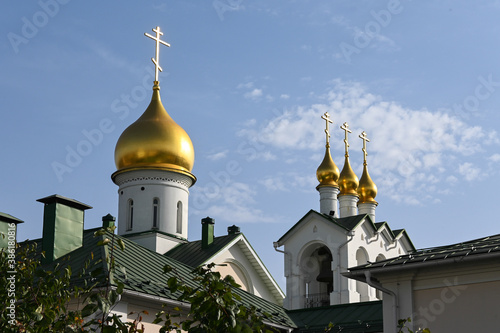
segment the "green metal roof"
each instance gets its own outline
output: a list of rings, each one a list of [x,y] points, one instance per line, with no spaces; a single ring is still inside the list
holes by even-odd
[[[354,272],[369,269],[382,268],[395,266],[406,267],[410,267],[414,264],[419,263],[430,263],[439,260],[443,262],[455,262],[459,259],[467,257],[478,257],[485,255],[496,254],[500,256],[500,234],[469,241],[445,246],[441,246],[417,250],[408,254],[385,260],[349,268],[349,271]]]
[[[278,240],[278,244],[288,235],[292,233],[310,214],[314,214],[325,219],[330,222],[346,230],[346,231],[350,231],[354,229],[364,218],[368,216],[367,214],[364,214],[347,217],[341,218],[336,218],[326,214],[321,213],[311,209],[308,213],[307,213]]]
[[[383,318],[382,301],[374,301],[372,302],[366,302],[336,305],[321,307],[286,311],[298,327],[293,332],[307,333],[320,332],[324,332],[330,321],[335,325],[331,332],[353,333],[370,332],[383,332]]]
[[[394,240],[401,232],[406,237],[410,246],[413,251],[415,248],[408,235],[404,229],[400,229],[395,232],[392,231],[387,222],[381,222],[373,223],[373,222],[368,214],[363,214],[340,218],[336,218],[332,216],[318,212],[314,210],[311,210],[307,213],[291,228],[278,240],[278,243],[281,243],[287,235],[291,234],[309,215],[314,214],[322,218],[326,221],[334,224],[342,228],[347,231],[351,231],[355,229],[365,218],[373,228],[373,230],[379,231],[385,226],[390,236]]]
[[[229,235],[214,237],[213,243],[206,248],[202,248],[202,244],[201,240],[180,244],[164,254],[164,256],[174,259],[194,268],[206,262],[224,248],[236,238],[242,234],[231,234]]]
[[[10,223],[22,223],[25,222],[9,214],[4,213],[0,212],[0,221],[2,221]]]
[[[115,261],[118,267],[113,277],[117,279],[124,284],[124,289],[168,299],[176,300],[181,294],[171,293],[167,285],[168,278],[175,275],[191,287],[197,287],[193,280],[192,267],[171,258],[148,249],[132,241],[118,235],[114,235],[115,240],[121,239],[125,245],[125,252],[115,248],[114,253]],[[86,260],[96,261],[103,259],[101,274],[95,278],[104,282],[98,285],[103,288],[108,269],[108,265],[104,263],[109,247],[97,246],[98,242],[107,238],[110,239],[114,236],[109,232],[103,235],[94,237],[94,233],[101,228],[84,230],[83,246],[54,261],[54,263],[61,263],[61,267],[68,265],[72,268],[75,283],[81,283],[82,279],[77,278],[77,274],[84,266]],[[284,308],[266,300],[236,288],[235,293],[241,296],[243,304],[256,306],[261,311],[273,315],[268,321],[273,324],[295,327],[294,323],[288,316]],[[164,274],[163,269],[166,264],[174,267],[174,271]],[[41,252],[41,239],[23,243],[36,243],[38,252]],[[53,263],[46,266],[50,268]]]

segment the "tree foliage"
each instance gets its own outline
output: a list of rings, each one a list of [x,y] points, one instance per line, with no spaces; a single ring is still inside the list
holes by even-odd
[[[176,274],[168,279],[168,287],[172,293],[180,292],[179,301],[189,303],[191,307],[188,313],[183,313],[179,307],[157,313],[154,323],[159,323],[163,325],[159,332],[168,332],[172,331],[181,332],[181,330],[197,333],[240,332],[277,332],[264,324],[264,320],[270,316],[265,313],[260,315],[254,306],[246,307],[241,302],[241,298],[233,289],[240,287],[230,275],[222,278],[219,272],[211,271],[215,264],[213,263],[208,265],[195,268],[193,272],[196,288],[181,280]],[[170,266],[165,266],[164,273],[175,272],[174,268]]]
[[[407,319],[402,319],[398,320],[398,324],[397,329],[398,327],[398,333],[404,333],[406,328],[406,332],[409,333],[431,333],[429,329],[427,328],[420,328],[416,330],[418,331],[412,331],[410,328],[406,327],[406,323],[407,323],[411,322],[411,318],[405,318]]]
[[[97,279],[103,271],[102,259],[94,260],[93,255],[85,261],[83,268],[76,274],[72,274],[72,268],[66,262],[70,257],[64,258],[51,266],[42,265],[40,260],[44,253],[37,252],[36,244],[27,242],[21,246],[17,245],[15,257],[5,249],[0,249],[0,299],[5,300],[6,305],[0,311],[0,332],[93,332],[97,331],[106,332],[142,332],[139,313],[137,320],[130,322],[122,322],[121,318],[109,312],[123,290],[123,284],[115,280],[116,289],[111,287],[112,273],[116,267],[113,252],[117,247],[124,251],[124,242],[115,242],[114,227],[96,232],[95,236],[101,236],[108,232],[112,234],[111,239],[106,238],[98,244],[105,247],[108,254],[105,259],[108,268],[103,282]],[[75,277],[83,282],[74,284]],[[105,288],[95,288],[99,285]]]

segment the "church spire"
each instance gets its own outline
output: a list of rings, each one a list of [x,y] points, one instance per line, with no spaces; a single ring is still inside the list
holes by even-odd
[[[344,124],[340,127],[345,133],[344,143],[345,145],[345,159],[344,166],[340,174],[338,183],[339,183],[340,192],[339,195],[339,203],[340,217],[345,217],[349,216],[356,215],[357,211],[357,206],[358,196],[357,191],[359,184],[358,178],[352,169],[350,165],[349,158],[349,152],[348,133],[352,133],[346,121]]]
[[[196,177],[191,173],[194,162],[194,150],[191,139],[184,129],[175,122],[165,109],[161,101],[158,74],[162,71],[159,58],[159,50],[160,44],[171,46],[159,38],[163,35],[159,27],[155,28],[156,36],[144,34],[148,37],[156,41],[155,57],[152,61],[155,67],[155,78],[151,102],[143,114],[122,133],[115,147],[115,163],[118,170],[112,174],[112,180],[119,188],[118,234],[127,236],[144,246],[161,253],[165,252],[180,242],[187,240],[188,232],[188,206],[189,188],[196,182]]]
[[[372,219],[375,223],[375,209],[378,204],[375,200],[377,193],[377,187],[371,178],[368,172],[367,161],[367,154],[366,143],[370,141],[367,136],[366,132],[363,131],[359,137],[363,140],[363,146],[362,150],[364,155],[363,170],[362,176],[359,183],[358,191],[359,197],[358,208],[360,214],[368,214]]]
[[[320,184],[316,187],[320,194],[320,212],[338,217],[337,206],[337,195],[339,191],[338,181],[339,177],[339,170],[332,158],[330,152],[330,137],[329,124],[334,123],[329,117],[328,112],[326,112],[321,117],[326,123],[325,132],[326,136],[325,155],[323,160],[315,173]]]

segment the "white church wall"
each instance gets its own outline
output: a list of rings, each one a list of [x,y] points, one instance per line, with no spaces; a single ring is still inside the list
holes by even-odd
[[[497,331],[500,324],[500,309],[497,302],[500,297],[500,267],[495,260],[471,261],[458,263],[430,264],[419,269],[412,269],[383,272],[376,275],[383,287],[394,292],[398,298],[398,312],[394,311],[395,302],[394,297],[384,294],[384,332],[397,332],[394,323],[401,318],[412,318],[412,322],[406,325],[414,330],[420,327],[427,327],[433,332],[490,332]]]
[[[287,238],[283,240],[285,253],[285,274],[287,281],[285,307],[292,309],[302,308],[307,306],[305,296],[310,293],[321,292],[319,285],[314,282],[319,270],[319,262],[315,262],[309,255],[322,246],[326,246],[332,255],[332,267],[336,267],[338,260],[338,253],[337,249],[346,242],[348,238],[346,230],[332,223],[328,223],[312,214],[305,218]],[[335,274],[332,281],[335,286]],[[312,290],[307,290],[310,285]]]
[[[228,249],[217,254],[213,259],[211,260],[217,264],[228,264],[230,267],[217,267],[216,270],[222,273],[234,273],[233,277],[237,279],[239,275],[243,275],[246,281],[247,291],[263,298],[271,302],[279,304],[282,301],[277,300],[256,270],[252,263],[249,260],[246,254],[242,250],[240,246],[236,243]],[[243,240],[239,240],[238,242],[243,242]]]

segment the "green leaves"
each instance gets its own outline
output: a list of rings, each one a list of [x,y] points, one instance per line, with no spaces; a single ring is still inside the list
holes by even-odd
[[[183,282],[176,274],[167,278],[167,285],[172,293],[181,292],[178,301],[189,302],[191,306],[188,313],[183,313],[177,308],[170,308],[157,314],[154,322],[164,324],[159,332],[166,332],[173,331],[180,332],[180,328],[184,331],[206,333],[217,332],[276,332],[263,324],[264,315],[258,314],[255,307],[248,308],[241,304],[241,299],[233,290],[239,286],[231,276],[227,276],[222,279],[220,273],[212,270],[216,264],[211,264],[193,269],[193,282]],[[164,269],[164,273],[169,274],[176,273],[175,269],[167,265]],[[178,323],[173,322],[174,318],[184,318]],[[198,287],[192,288],[193,283]]]
[[[409,317],[405,319],[399,319],[397,329],[398,327],[398,333],[403,333],[405,328],[407,333],[431,333],[429,329],[427,328],[418,328],[415,332],[410,329],[411,328],[406,327],[406,323],[410,323],[411,322],[411,318]]]
[[[10,271],[8,253],[0,248],[0,285],[8,286],[8,278],[12,278],[15,285],[15,290],[10,296],[8,288],[0,288],[0,298],[8,303],[11,298],[15,303],[15,316],[10,317],[6,307],[0,308],[0,332],[94,332],[98,327],[101,332],[144,332],[141,323],[142,315],[138,314],[135,320],[123,323],[120,317],[110,313],[112,306],[117,302],[125,287],[121,281],[112,277],[120,274],[113,275],[117,266],[114,259],[113,252],[114,248],[125,251],[125,243],[113,234],[114,228],[100,229],[93,234],[100,239],[96,243],[100,246],[105,246],[104,252],[97,248],[90,252],[89,256],[75,273],[75,267],[70,267],[64,258],[60,259],[52,266],[42,266],[40,259],[45,253],[37,251],[36,243],[26,242],[23,247],[16,250],[16,273],[9,277],[6,272]],[[97,290],[96,286],[105,286]],[[68,305],[72,301],[71,311]],[[94,252],[99,254],[94,259]],[[99,319],[95,314],[102,314]],[[102,252],[107,255],[102,258]],[[126,273],[121,271],[121,276]],[[75,310],[75,304],[79,304]]]

